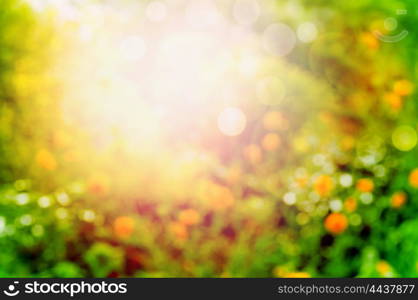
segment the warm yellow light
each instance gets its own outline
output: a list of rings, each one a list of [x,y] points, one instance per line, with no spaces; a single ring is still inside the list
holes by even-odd
[[[263,14],[263,2],[255,0],[231,0],[228,6],[214,1],[200,0],[152,1],[145,4],[134,3],[123,6],[111,1],[98,5],[88,1],[75,2],[63,1],[58,5],[52,1],[46,1],[44,7],[53,7],[60,13],[68,14],[69,10],[76,18],[64,34],[71,47],[65,50],[61,61],[57,63],[55,72],[64,84],[61,102],[64,112],[68,119],[109,142],[115,130],[131,143],[151,144],[170,135],[180,138],[196,130],[218,131],[227,136],[237,136],[245,129],[247,120],[241,108],[248,108],[248,103],[255,102],[270,106],[279,104],[286,94],[286,89],[280,79],[265,72],[264,66],[290,53],[295,45],[295,35],[290,27],[274,20],[260,27],[259,23]]]
[[[236,136],[242,133],[245,128],[246,124],[246,118],[244,114],[240,109],[233,107],[228,107],[221,112],[218,118],[218,126],[220,131],[224,134],[228,136]]]

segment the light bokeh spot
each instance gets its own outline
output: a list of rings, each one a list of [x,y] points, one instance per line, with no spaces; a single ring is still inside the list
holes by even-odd
[[[246,124],[246,117],[244,113],[238,108],[234,107],[228,107],[223,110],[219,115],[218,120],[218,127],[220,131],[224,134],[228,136],[236,136],[242,133],[245,128]]]
[[[404,126],[400,126],[395,129],[392,135],[392,142],[394,146],[398,149],[402,151],[409,151],[413,149],[417,144],[418,139],[416,130],[410,126],[402,125]]]
[[[276,23],[268,26],[263,33],[263,46],[265,50],[271,54],[279,56],[284,56],[288,54],[292,51],[295,46],[296,40],[296,36],[293,30],[289,26],[282,23]]]

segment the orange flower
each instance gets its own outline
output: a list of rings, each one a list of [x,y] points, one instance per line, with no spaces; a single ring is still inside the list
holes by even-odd
[[[415,169],[410,173],[409,178],[409,183],[412,187],[417,188],[418,188],[418,168]]]
[[[281,130],[285,130],[289,128],[288,120],[284,117],[282,113],[278,111],[270,111],[265,114],[263,118],[263,125],[266,130],[276,131]]]
[[[327,216],[325,220],[324,225],[327,231],[333,234],[340,234],[345,231],[348,225],[348,221],[346,216],[340,213],[332,213]]]
[[[52,153],[45,149],[42,149],[37,152],[35,159],[36,162],[40,167],[49,171],[52,171],[56,169],[57,165],[57,163]]]
[[[372,192],[374,188],[374,184],[372,180],[367,178],[362,178],[357,181],[356,187],[358,191],[365,193]]]
[[[194,225],[200,222],[200,215],[196,210],[192,209],[184,209],[186,210],[182,210],[179,215],[179,220],[182,224],[187,225]]]
[[[179,222],[172,222],[169,226],[168,228],[171,233],[178,238],[178,239],[183,240],[187,239],[188,235],[188,231],[186,226],[183,224]]]
[[[316,180],[314,184],[314,188],[315,190],[320,196],[325,197],[329,196],[334,186],[334,185],[333,181],[331,177],[327,175],[320,175]]]
[[[208,199],[212,208],[216,210],[222,210],[226,209],[230,207],[234,204],[235,200],[235,199],[232,193],[228,188],[220,186],[213,184],[213,186],[210,190],[208,194]]]
[[[406,194],[403,192],[398,192],[394,194],[393,194],[391,198],[391,206],[394,208],[399,208],[403,206],[406,202],[407,198]]]
[[[375,50],[379,48],[379,42],[377,38],[371,33],[369,32],[364,32],[360,37],[361,42],[370,49]]]
[[[350,197],[346,199],[344,203],[344,207],[347,212],[352,212],[356,210],[357,206],[357,202],[355,198],[351,197]]]
[[[379,261],[376,265],[376,269],[381,276],[385,276],[386,275],[391,271],[391,266],[385,261]]]
[[[261,150],[257,145],[251,144],[244,148],[243,154],[252,164],[256,164],[262,161],[262,154]]]
[[[281,143],[280,138],[277,134],[271,133],[265,135],[262,141],[262,145],[265,150],[268,151],[273,151],[277,150],[280,144]]]
[[[309,278],[311,277],[309,273],[305,272],[289,272],[291,273],[287,273],[284,277],[285,278]]]
[[[386,102],[393,110],[398,111],[402,108],[403,103],[403,99],[397,94],[395,93],[387,93],[389,94],[385,94],[384,99]]]
[[[130,237],[133,232],[135,224],[135,220],[130,217],[126,216],[120,216],[115,219],[113,226],[114,231],[116,235],[120,238],[126,238]]]
[[[411,94],[413,90],[413,85],[410,81],[403,79],[405,80],[400,80],[395,82],[393,87],[393,91],[400,96],[406,96]]]

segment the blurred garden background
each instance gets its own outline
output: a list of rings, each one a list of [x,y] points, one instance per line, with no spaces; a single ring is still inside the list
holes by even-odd
[[[417,83],[418,4],[415,0],[357,1],[287,0],[0,0],[0,277],[418,277],[418,116]]]

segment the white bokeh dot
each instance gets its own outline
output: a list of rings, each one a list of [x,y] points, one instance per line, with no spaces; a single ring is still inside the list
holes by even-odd
[[[131,36],[126,38],[121,42],[120,49],[121,54],[122,58],[128,60],[126,61],[134,62],[138,61],[145,55],[146,51],[146,47],[145,42],[141,37],[137,36]]]
[[[289,192],[284,195],[283,200],[286,204],[291,205],[295,204],[296,202],[296,197],[295,193],[291,192]]]
[[[297,36],[300,41],[304,43],[309,43],[315,40],[317,36],[318,33],[317,28],[314,23],[309,22],[305,22],[305,23],[300,24],[297,29]]]
[[[256,22],[260,14],[260,8],[259,3],[255,0],[237,0],[234,5],[233,8],[233,16],[236,22],[241,25],[250,25]]]
[[[341,186],[346,187],[350,187],[352,185],[353,181],[353,177],[349,174],[342,174],[339,179],[339,181],[341,185]]]
[[[166,5],[162,2],[158,1],[153,1],[148,4],[148,5],[146,9],[146,15],[149,20],[153,22],[160,22],[165,19],[165,18],[167,14],[167,9]]]
[[[228,136],[236,136],[242,133],[245,128],[246,124],[246,117],[244,113],[238,108],[234,107],[228,107],[221,112],[218,117],[218,127],[220,131],[224,134]]]
[[[296,41],[296,36],[293,30],[288,26],[282,23],[276,23],[270,25],[265,29],[263,33],[262,40],[263,46],[266,51],[272,54],[280,56],[284,56],[290,53],[293,49],[295,45]]]

